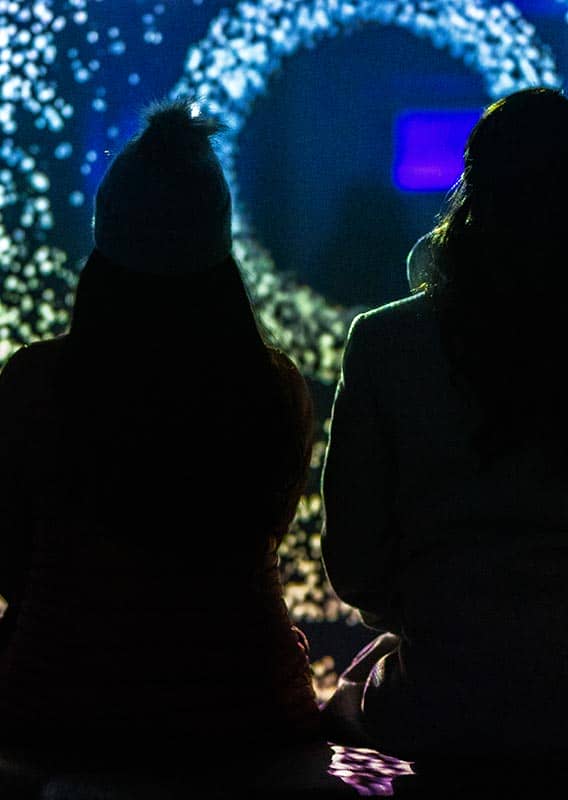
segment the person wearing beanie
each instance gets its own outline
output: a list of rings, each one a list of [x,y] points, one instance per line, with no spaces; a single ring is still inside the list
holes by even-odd
[[[291,360],[262,333],[232,251],[230,191],[211,141],[223,128],[203,116],[192,117],[189,104],[178,100],[152,106],[142,128],[111,161],[95,196],[92,250],[79,274],[71,325],[66,335],[20,347],[0,373],[0,418],[2,450],[0,591],[8,605],[0,625],[0,737],[5,742],[70,742],[124,747],[133,741],[154,748],[175,741],[194,748],[259,747],[276,752],[285,744],[322,739],[305,635],[292,624],[285,604],[278,566],[278,548],[290,525],[307,479],[312,444],[313,406],[307,384]]]
[[[146,113],[147,127],[131,140],[113,160],[96,192],[94,222],[94,242],[97,250],[112,262],[138,272],[167,275],[186,274],[188,269],[199,271],[214,267],[222,262],[231,252],[231,196],[222,168],[211,144],[211,136],[222,131],[223,126],[213,120],[191,116],[191,108],[182,102],[152,104]]]

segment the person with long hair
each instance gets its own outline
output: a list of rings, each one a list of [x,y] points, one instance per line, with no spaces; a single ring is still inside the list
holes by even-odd
[[[568,448],[565,309],[568,280],[566,237],[568,177],[568,98],[559,90],[537,87],[515,92],[488,105],[467,139],[463,172],[429,234],[422,238],[408,265],[413,282],[409,296],[356,316],[350,328],[335,398],[322,480],[324,519],[322,554],[326,574],[339,597],[360,611],[363,623],[379,632],[376,641],[356,658],[324,712],[339,734],[401,756],[431,753],[516,756],[565,752],[568,735]]]
[[[141,129],[110,162],[96,193],[92,250],[79,274],[70,329],[65,335],[19,347],[0,374],[0,416],[2,453],[0,590],[8,605],[0,625],[0,736],[3,742],[115,743],[125,749],[134,739],[152,749],[175,740],[197,752],[256,747],[277,751],[285,745],[319,738],[320,721],[308,655],[308,641],[287,614],[277,552],[292,521],[308,476],[313,434],[313,404],[307,384],[294,363],[262,330],[233,252],[230,190],[212,144],[223,127],[203,115],[195,115],[188,100],[152,104]]]

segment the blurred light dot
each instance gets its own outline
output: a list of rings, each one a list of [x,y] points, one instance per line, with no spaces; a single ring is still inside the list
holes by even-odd
[[[84,82],[88,81],[91,76],[89,70],[85,68],[81,68],[75,72],[75,80],[80,83],[84,83]]]
[[[54,107],[47,107],[45,110],[45,116],[50,129],[55,131],[60,130],[63,126],[63,122],[59,114]]]
[[[47,191],[50,186],[50,182],[48,177],[45,173],[39,172],[35,172],[30,178],[30,182],[33,188],[37,191]]]
[[[88,32],[86,36],[86,40],[90,43],[92,44],[97,42],[99,38],[99,35],[97,31],[93,30]]]
[[[53,153],[55,157],[61,161],[65,158],[69,158],[73,152],[73,145],[69,142],[61,142],[61,144],[58,144]]]
[[[161,33],[157,31],[147,31],[144,35],[144,40],[148,43],[156,45],[161,44],[163,37]]]
[[[34,80],[39,76],[39,71],[37,67],[32,63],[27,63],[24,68],[24,72],[29,79]]]
[[[80,191],[73,191],[69,196],[69,201],[70,205],[75,207],[79,207],[83,205],[85,199],[84,194]]]
[[[140,77],[138,73],[131,73],[128,78],[128,82],[132,85],[138,85],[140,82]]]
[[[34,40],[34,46],[38,51],[42,51],[46,48],[48,44],[48,40],[47,36],[43,35],[37,35]]]
[[[120,55],[124,53],[126,49],[125,43],[121,40],[112,43],[109,47],[109,52],[113,55]]]
[[[55,95],[55,90],[51,87],[47,87],[39,91],[37,95],[38,99],[41,103],[46,103],[53,99]]]

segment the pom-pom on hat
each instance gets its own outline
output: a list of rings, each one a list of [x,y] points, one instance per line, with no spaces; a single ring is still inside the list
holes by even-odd
[[[181,275],[208,269],[223,261],[231,253],[231,195],[221,166],[209,138],[223,130],[222,124],[201,116],[193,116],[190,101],[176,100],[152,104],[144,113],[145,124],[115,157],[108,168],[97,190],[93,223],[95,247],[110,261],[132,271],[166,275]]]

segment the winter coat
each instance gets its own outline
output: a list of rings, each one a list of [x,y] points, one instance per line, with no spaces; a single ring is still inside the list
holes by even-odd
[[[349,332],[334,403],[322,481],[325,523],[321,554],[330,583],[342,599],[360,610],[364,621],[373,628],[398,634],[399,647],[369,675],[361,720],[381,751],[402,755],[422,751],[450,752],[556,750],[568,743],[568,493],[565,478],[550,468],[544,449],[530,442],[482,470],[471,445],[480,410],[455,387],[441,342],[438,322],[427,294],[418,293],[355,317]]]
[[[279,742],[315,737],[320,726],[305,638],[292,624],[282,595],[277,548],[293,517],[301,486],[284,486],[272,499],[260,490],[263,458],[285,460],[285,452],[257,449],[263,435],[247,435],[253,420],[246,420],[231,442],[230,397],[225,401],[229,423],[217,437],[211,420],[172,411],[172,418],[154,417],[148,402],[112,421],[109,414],[95,420],[96,408],[76,408],[70,425],[54,387],[68,336],[21,347],[7,363],[0,376],[0,438],[2,449],[0,591],[11,605],[0,627],[0,715],[3,735],[9,741],[99,737],[101,741],[138,738],[159,742],[186,737],[279,747]],[[288,358],[274,350],[273,362],[292,414],[308,416],[309,398],[304,380]],[[297,426],[299,441],[291,443],[309,456],[308,427]],[[112,384],[99,393],[115,406]],[[232,445],[241,447],[245,436],[252,452],[231,452]],[[138,414],[142,422],[130,430],[130,416]],[[227,452],[208,452],[222,446],[226,436]]]

